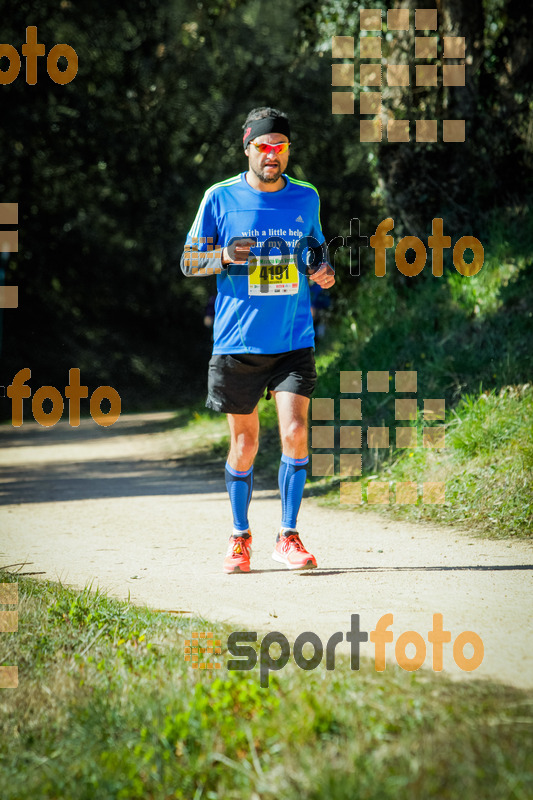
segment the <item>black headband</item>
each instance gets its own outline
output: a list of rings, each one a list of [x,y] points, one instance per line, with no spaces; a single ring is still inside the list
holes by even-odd
[[[277,133],[285,135],[290,141],[290,128],[288,119],[285,117],[279,117],[269,116],[254,120],[248,123],[244,132],[243,141],[244,150],[246,149],[250,141],[261,135],[271,133]]]

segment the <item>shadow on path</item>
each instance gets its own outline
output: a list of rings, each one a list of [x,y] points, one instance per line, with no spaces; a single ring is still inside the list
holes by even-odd
[[[161,457],[154,442],[154,452],[146,450],[146,434],[155,434],[176,428],[185,423],[178,412],[155,412],[157,413],[121,416],[115,425],[103,429],[91,420],[83,420],[78,428],[70,427],[67,420],[62,420],[53,427],[45,428],[34,422],[15,428],[11,426],[0,426],[0,447],[4,464],[0,463],[0,506],[25,503],[62,502],[78,500],[173,495],[187,495],[225,493],[224,457],[214,460],[194,454],[180,458],[180,436],[169,450],[179,457]],[[125,443],[130,440],[127,454],[110,459],[108,446],[110,437],[126,436]],[[36,448],[36,460],[24,457],[24,463],[17,463],[16,452],[19,447]],[[65,460],[61,459],[61,449],[53,453],[48,461],[45,446],[64,449]],[[143,436],[143,447],[139,449],[139,458],[135,457],[135,436]],[[256,489],[271,489],[273,484],[256,481]],[[90,456],[85,457],[85,445],[91,444]],[[94,458],[102,442],[102,458]],[[8,463],[13,452],[13,463]]]
[[[39,466],[0,467],[0,506],[21,503],[31,503],[161,495],[175,495],[217,493],[225,491],[223,466],[208,464],[189,465],[185,460],[165,461],[97,460],[97,461],[44,464]]]

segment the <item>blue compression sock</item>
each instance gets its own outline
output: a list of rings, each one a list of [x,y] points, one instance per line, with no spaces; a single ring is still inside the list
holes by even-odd
[[[248,509],[252,495],[253,483],[253,465],[248,471],[238,471],[234,469],[226,462],[225,469],[225,474],[226,486],[229,494],[233,515],[233,522],[235,531],[247,532],[249,528],[248,517]]]
[[[278,475],[278,479],[282,505],[282,518],[281,527],[294,530],[296,526],[297,517],[300,507],[307,475],[307,466],[309,459],[307,456],[302,459],[295,459],[282,454],[281,461]]]

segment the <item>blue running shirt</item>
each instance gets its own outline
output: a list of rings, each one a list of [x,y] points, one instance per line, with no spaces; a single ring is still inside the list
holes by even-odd
[[[232,265],[217,275],[217,294],[215,309],[213,354],[234,354],[238,353],[275,354],[313,346],[314,335],[308,279],[293,266],[284,271],[280,266],[281,284],[261,290],[259,277],[262,261],[254,268],[252,259],[252,266]],[[293,256],[296,243],[304,237],[315,237],[312,246],[322,245],[324,241],[319,215],[320,203],[317,190],[309,183],[296,180],[284,174],[286,185],[277,192],[265,192],[254,189],[247,183],[244,173],[214,185],[207,190],[187,238],[186,245],[195,247],[201,252],[212,246],[225,247],[235,238],[255,238],[258,244],[250,250],[257,258],[266,239],[283,239],[288,247],[270,249],[270,262],[275,265],[277,256],[286,253],[285,264]]]

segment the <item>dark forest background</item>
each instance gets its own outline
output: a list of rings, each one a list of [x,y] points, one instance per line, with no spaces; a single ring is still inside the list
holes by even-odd
[[[322,223],[327,240],[350,234],[350,219],[359,218],[363,235],[371,236],[380,220],[390,215],[395,221],[394,236],[415,235],[427,242],[433,217],[442,217],[453,244],[462,235],[476,235],[486,248],[483,271],[468,279],[456,273],[448,255],[443,278],[432,277],[429,252],[425,271],[413,279],[401,275],[389,250],[387,276],[377,279],[369,255],[363,252],[361,277],[350,275],[347,248],[336,257],[338,275],[323,352],[331,356],[321,378],[323,391],[338,391],[338,369],[420,369],[426,390],[436,389],[453,402],[469,389],[529,381],[532,373],[532,223],[529,208],[533,175],[532,56],[527,3],[511,0],[424,3],[438,9],[440,67],[443,34],[466,36],[466,87],[385,91],[384,116],[415,118],[466,118],[465,143],[360,144],[357,87],[355,116],[331,114],[331,36],[359,34],[359,4],[346,0],[295,2],[152,0],[124,3],[36,0],[12,3],[0,22],[0,40],[21,50],[27,25],[36,25],[47,52],[57,43],[71,44],[79,56],[79,73],[68,86],[52,82],[41,57],[36,86],[26,84],[24,59],[18,79],[0,88],[0,202],[19,203],[19,253],[2,256],[5,284],[19,286],[19,308],[2,312],[0,384],[8,385],[19,368],[32,368],[31,390],[43,385],[66,386],[69,368],[77,367],[90,390],[107,383],[121,393],[123,411],[176,407],[193,403],[203,395],[211,342],[202,316],[215,279],[185,279],[178,257],[204,191],[211,184],[247,168],[240,143],[242,122],[253,105],[276,105],[291,116],[293,144],[289,172],[316,185],[320,191]],[[413,60],[413,32],[391,34],[384,25],[384,55],[405,63]],[[385,12],[400,4],[373,3]],[[0,412],[5,420],[11,412],[5,399]]]

